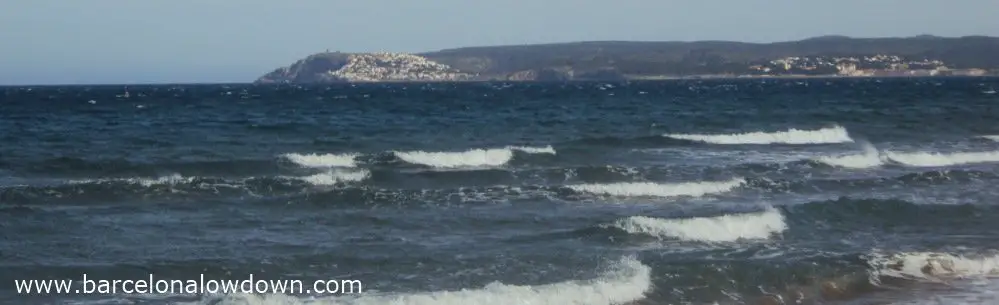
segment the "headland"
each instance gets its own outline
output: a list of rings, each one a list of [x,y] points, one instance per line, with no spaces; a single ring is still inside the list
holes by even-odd
[[[788,42],[756,43],[725,41],[664,42],[604,41],[458,48],[413,54],[399,53],[349,53],[328,51],[314,54],[261,76],[255,83],[415,82],[458,81],[515,81],[636,80],[690,78],[791,77],[869,77],[974,76],[999,75],[999,37],[978,36],[942,37],[924,35],[904,38],[855,38],[840,36],[826,36]]]

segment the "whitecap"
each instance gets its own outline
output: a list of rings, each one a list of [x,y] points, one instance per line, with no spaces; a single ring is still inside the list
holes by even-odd
[[[641,216],[633,216],[619,220],[608,226],[617,228],[631,234],[641,234],[664,238],[674,238],[687,241],[722,242],[730,242],[742,239],[767,239],[773,234],[785,231],[788,227],[785,221],[785,216],[775,209],[771,208],[763,212],[739,214],[730,214],[712,217],[703,217],[679,219],[669,219]]]
[[[629,182],[598,184],[581,184],[568,186],[570,189],[581,192],[617,196],[650,196],[661,197],[690,196],[697,197],[712,194],[722,193],[730,191],[744,184],[745,180],[741,178],[737,178],[727,181],[716,181],[669,183],[639,182]]]
[[[877,167],[883,165],[885,160],[874,146],[864,142],[863,149],[863,153],[855,154],[857,153],[837,156],[825,156],[814,159],[815,161],[834,166],[848,168],[859,169]]]
[[[936,167],[980,163],[999,162],[999,152],[965,152],[947,153],[925,152],[912,152],[908,153],[896,152],[885,152],[884,155],[889,159],[893,161],[904,165],[918,167]]]
[[[785,131],[771,132],[756,132],[725,134],[665,134],[664,136],[670,138],[695,141],[716,144],[817,144],[846,143],[855,142],[849,135],[846,129],[840,126],[835,126],[813,130],[790,129]]]
[[[334,185],[338,183],[353,182],[357,182],[362,181],[370,177],[370,171],[364,169],[360,170],[352,171],[333,170],[304,177],[298,178],[313,185],[322,186]]]
[[[357,165],[355,158],[359,155],[350,153],[342,154],[306,154],[291,153],[283,155],[283,156],[292,162],[305,167],[314,167],[318,168],[329,167],[356,167]]]

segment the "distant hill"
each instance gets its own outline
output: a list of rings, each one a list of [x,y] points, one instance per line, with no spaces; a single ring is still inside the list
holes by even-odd
[[[470,47],[420,53],[405,60],[426,60],[444,75],[411,79],[396,77],[387,81],[430,80],[549,80],[675,77],[699,75],[740,75],[761,73],[760,65],[773,65],[775,60],[791,57],[815,57],[818,62],[826,63],[827,67],[786,70],[807,73],[822,73],[835,72],[837,62],[847,58],[859,58],[860,65],[865,63],[864,57],[887,55],[902,58],[890,66],[894,69],[909,61],[940,62],[949,69],[982,69],[996,71],[999,67],[999,38],[982,36],[951,38],[923,35],[907,38],[853,38],[842,36],[821,36],[798,41],[767,43],[753,43],[721,41],[668,42],[601,41],[526,45]],[[257,82],[310,82],[351,81],[321,76],[335,74],[348,61],[343,53],[320,53],[261,77]],[[396,66],[373,66],[365,69],[392,70],[391,75],[425,75],[438,72],[420,70],[402,71]],[[369,77],[365,81],[380,81]]]

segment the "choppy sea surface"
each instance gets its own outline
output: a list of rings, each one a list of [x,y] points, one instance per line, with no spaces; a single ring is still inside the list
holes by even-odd
[[[419,305],[442,304],[999,304],[999,78],[901,78],[881,79],[695,80],[656,82],[362,84],[325,86],[265,85],[191,85],[0,87],[0,304],[270,304]],[[15,279],[81,279],[82,273],[93,279],[196,279],[200,276],[219,279],[360,280],[362,294],[17,294]]]

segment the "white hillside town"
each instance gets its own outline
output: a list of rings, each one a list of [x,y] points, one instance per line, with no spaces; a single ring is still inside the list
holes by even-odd
[[[327,72],[331,77],[351,82],[403,81],[452,81],[465,80],[473,76],[472,74],[462,73],[446,65],[440,64],[423,57],[411,54],[379,52],[373,53],[349,54],[346,65],[336,70],[331,70]]]

